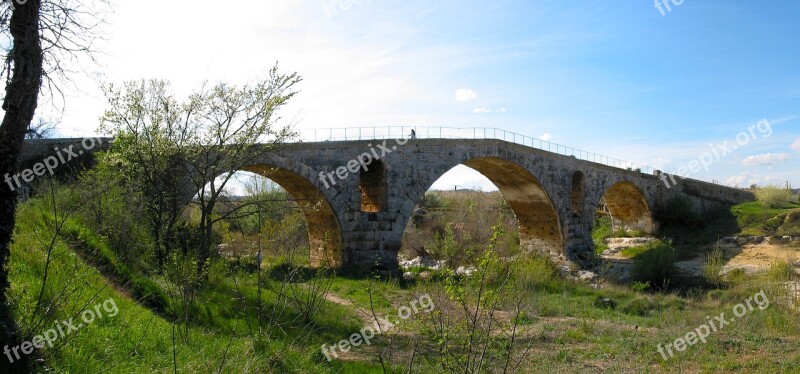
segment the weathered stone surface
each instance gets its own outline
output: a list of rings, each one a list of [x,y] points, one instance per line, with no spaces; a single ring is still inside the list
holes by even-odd
[[[384,140],[326,142],[289,144],[277,151],[253,160],[243,169],[269,177],[288,191],[303,208],[309,232],[312,264],[338,267],[357,272],[381,271],[401,275],[397,257],[405,228],[425,193],[436,180],[455,166],[463,164],[483,174],[496,185],[518,218],[522,249],[547,253],[559,264],[592,265],[594,257],[591,233],[596,213],[603,199],[617,226],[651,233],[657,226],[652,213],[659,206],[678,196],[687,197],[701,213],[729,205],[753,200],[753,194],[740,190],[694,180],[676,178],[676,184],[668,186],[659,176],[624,170],[499,140],[419,139],[402,142],[389,139],[385,142],[389,152],[376,148]],[[27,143],[20,164],[27,165],[42,160],[60,140],[54,139],[44,143]],[[364,154],[377,154],[380,158],[352,172],[343,173],[344,178],[336,177],[336,171]],[[187,190],[187,201],[197,192]],[[74,144],[76,139],[67,139],[64,144]]]

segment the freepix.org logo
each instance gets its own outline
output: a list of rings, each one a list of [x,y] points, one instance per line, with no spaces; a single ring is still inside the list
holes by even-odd
[[[54,326],[40,335],[34,336],[31,341],[25,341],[16,346],[4,346],[2,350],[9,362],[12,363],[22,358],[22,355],[28,355],[34,352],[35,349],[42,349],[47,345],[52,348],[54,344],[59,338],[64,339],[70,334],[92,323],[96,320],[106,317],[114,317],[120,312],[113,298],[109,298],[100,304],[95,305],[93,309],[86,309],[80,315],[81,319],[84,323],[78,323],[72,318],[65,320],[57,320]]]
[[[102,143],[102,138],[84,138],[80,144],[84,150],[72,150],[77,144],[73,144],[63,149],[55,148],[56,154],[46,158],[41,162],[34,164],[32,168],[25,169],[12,176],[7,173],[4,176],[4,180],[8,185],[11,191],[13,191],[22,186],[22,182],[26,183],[30,183],[37,177],[43,176],[45,174],[53,175],[56,169],[61,165],[65,164],[91,150]]]
[[[670,3],[676,6],[681,6],[684,2],[684,0],[654,0],[655,8],[660,12],[662,16],[666,16],[667,13],[672,11],[672,6],[671,8]],[[666,13],[665,11],[666,8]]]
[[[337,184],[334,176],[339,180],[345,180],[351,174],[357,173],[361,168],[365,172],[369,171],[369,166],[373,161],[380,160],[388,154],[397,149],[397,145],[403,146],[409,141],[406,139],[395,139],[396,145],[389,147],[387,145],[387,140],[374,145],[370,142],[368,145],[370,152],[365,152],[356,158],[349,161],[344,165],[340,166],[333,171],[326,173],[322,170],[319,174],[319,179],[324,185],[326,189]]]
[[[393,322],[389,315],[383,317],[377,317],[374,321],[372,325],[367,325],[358,332],[354,333],[347,339],[343,339],[336,344],[330,345],[323,344],[320,351],[329,362],[334,358],[338,358],[337,348],[339,352],[349,352],[352,348],[357,347],[364,343],[370,345],[372,340],[376,334],[382,334],[392,329],[397,325],[397,321]],[[409,306],[401,306],[397,312],[397,317],[404,321],[408,319],[414,314],[421,312],[428,313],[435,309],[435,305],[429,294],[424,294],[415,299],[411,300]]]
[[[761,136],[761,138],[768,138],[773,134],[772,125],[765,119],[763,119],[756,124],[749,126],[746,131],[742,131],[737,134],[735,138],[735,142],[728,141],[715,145],[709,144],[709,151],[702,154],[696,159],[691,161],[685,166],[679,168],[673,173],[661,173],[659,176],[668,189],[678,183],[675,177],[676,175],[682,178],[687,178],[693,173],[697,173],[702,170],[709,171],[709,167],[715,162],[720,160],[735,152]]]
[[[682,352],[699,342],[706,343],[709,336],[713,333],[720,331],[730,324],[736,321],[736,318],[740,318],[755,309],[753,302],[759,310],[763,310],[769,307],[770,301],[763,289],[752,296],[747,298],[744,303],[740,303],[734,306],[732,310],[734,317],[727,318],[725,311],[714,317],[706,316],[706,323],[701,324],[695,329],[667,344],[663,346],[660,342],[657,347],[657,351],[665,362],[675,356],[672,348],[674,347],[676,351]]]

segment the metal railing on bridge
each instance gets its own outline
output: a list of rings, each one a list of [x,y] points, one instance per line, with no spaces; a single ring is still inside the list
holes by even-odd
[[[637,171],[647,174],[653,174],[655,169],[649,166],[581,150],[497,128],[467,128],[445,127],[395,126],[388,126],[384,127],[361,127],[310,129],[297,129],[299,141],[311,142],[388,139],[405,139],[409,137],[413,128],[416,138],[425,139],[493,139],[506,141],[541,150],[622,169]]]

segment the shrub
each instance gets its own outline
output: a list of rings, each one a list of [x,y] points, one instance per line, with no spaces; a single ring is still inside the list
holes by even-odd
[[[527,257],[515,260],[514,265],[519,280],[525,289],[534,289],[551,286],[551,283],[558,279],[558,270],[555,264],[549,258],[544,255],[536,253],[531,253],[523,255]]]
[[[641,282],[650,282],[650,284],[655,286],[664,285],[669,281],[674,271],[673,265],[677,258],[677,254],[671,244],[672,243],[656,242],[649,244],[650,248],[649,250],[641,254],[634,259],[634,270],[633,274],[635,279]]]
[[[229,272],[233,274],[238,273],[255,274],[258,270],[259,265],[255,256],[237,256],[225,262]]]
[[[622,311],[627,314],[639,316],[648,316],[652,310],[656,307],[652,299],[647,298],[638,298],[631,301],[622,308]]]
[[[440,209],[444,208],[444,203],[442,199],[435,193],[430,192],[426,192],[424,195],[422,200],[419,205],[425,209],[433,210]]]
[[[724,281],[724,277],[720,274],[723,266],[723,250],[718,246],[708,254],[706,263],[703,268],[703,274],[706,281],[713,285],[718,286],[722,285]]]
[[[793,276],[793,269],[791,265],[786,261],[781,260],[772,263],[769,268],[767,273],[769,278],[776,281],[790,281]]]
[[[757,188],[753,191],[757,200],[767,207],[777,208],[793,201],[794,197],[791,190],[777,186],[771,185],[763,187]]]
[[[595,307],[603,309],[616,309],[617,303],[617,302],[610,298],[604,297],[598,295],[595,299],[594,304]]]
[[[746,280],[746,274],[743,268],[737,268],[732,270],[725,276],[725,280],[730,283],[740,283]]]
[[[611,219],[605,216],[602,217],[598,217],[594,222],[594,230],[592,230],[592,241],[594,241],[594,253],[601,254],[608,249],[608,245],[606,243],[606,239],[612,236],[614,230],[611,229]]]
[[[651,287],[650,286],[649,282],[633,282],[631,285],[631,289],[635,291],[636,292],[643,292],[647,289]]]

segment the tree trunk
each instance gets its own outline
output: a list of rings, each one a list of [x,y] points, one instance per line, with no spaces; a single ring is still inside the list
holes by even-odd
[[[0,129],[0,178],[4,179],[0,182],[0,323],[6,326],[0,326],[0,349],[7,344],[13,346],[20,344],[16,325],[10,314],[7,296],[7,292],[10,286],[7,267],[10,255],[10,247],[15,220],[17,193],[7,181],[6,176],[13,177],[17,172],[17,162],[23,143],[25,134],[35,113],[43,72],[43,56],[40,42],[39,23],[40,0],[30,0],[23,4],[16,3],[8,25],[13,43],[9,56],[13,69],[10,80],[7,84],[3,108],[5,112]],[[11,372],[26,372],[26,361],[23,357],[20,361],[15,361]]]

